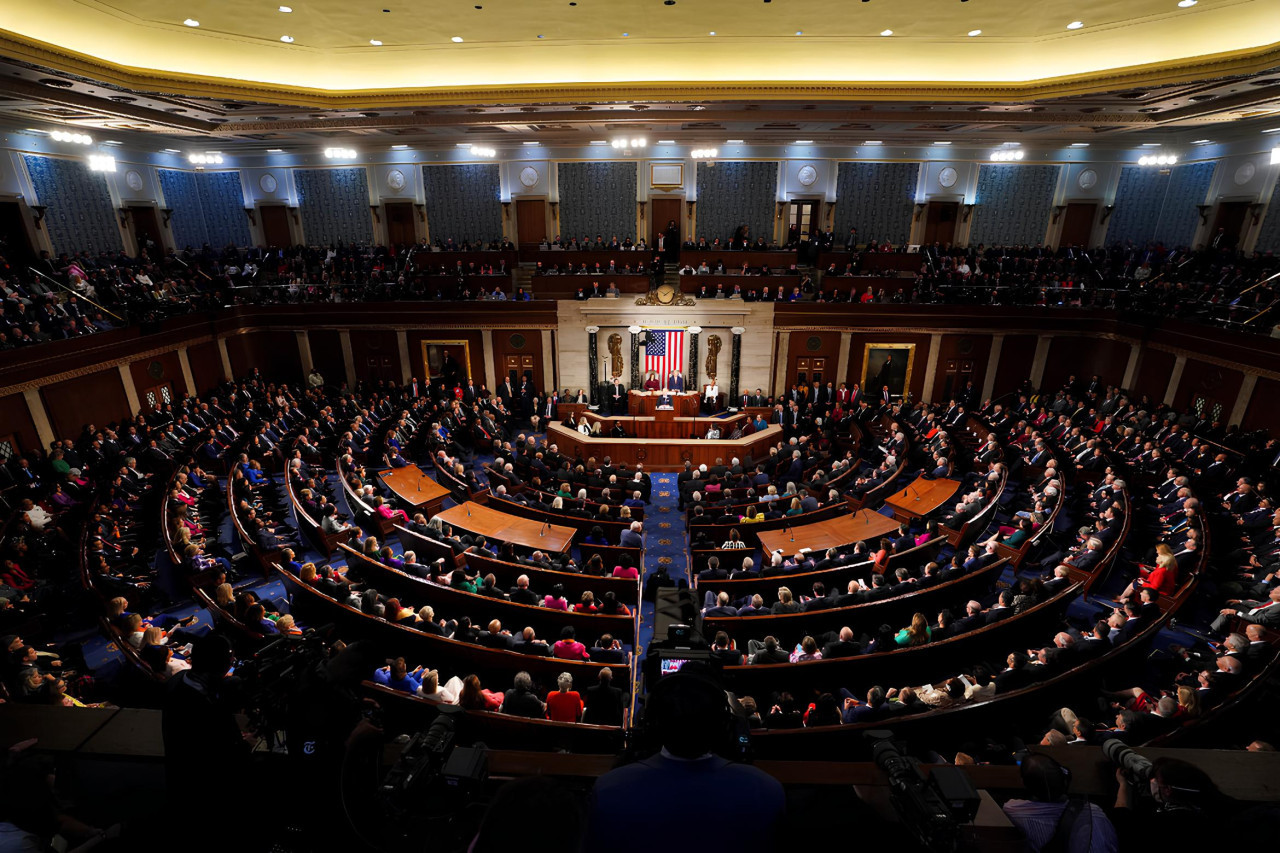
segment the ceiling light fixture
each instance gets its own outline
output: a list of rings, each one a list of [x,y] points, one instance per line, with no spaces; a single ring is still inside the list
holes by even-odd
[[[287,35],[283,35],[280,37],[280,41],[286,43],[293,43],[295,40],[293,36]]]
[[[1270,164],[1275,165],[1280,164],[1280,147],[1272,148],[1270,159]]]
[[[1177,158],[1173,155],[1151,155],[1139,157],[1138,164],[1142,166],[1150,166],[1154,165],[1165,166],[1170,166],[1176,163]]]
[[[994,152],[990,155],[990,159],[997,162],[1010,161],[1021,161],[1024,157],[1024,152],[1020,150],[999,150]]]
[[[267,149],[267,153],[283,153],[285,149],[274,148],[270,148],[272,149]]]
[[[690,152],[691,158],[696,160],[701,159],[715,159],[718,155],[718,149],[714,148],[707,148],[703,149],[695,149]]]
[[[736,145],[740,145],[744,143],[744,139],[730,139],[726,140],[726,144]]]
[[[391,150],[407,150],[410,146],[406,144],[395,144],[391,146]]]
[[[1208,139],[1200,139],[1198,140],[1193,140],[1190,144],[1198,145],[1207,144],[1212,141]]]
[[[980,29],[969,30],[968,35],[970,37],[974,37],[978,36],[982,34],[982,30]]]
[[[795,144],[800,145],[813,145],[813,140],[796,140]]]
[[[353,159],[357,156],[357,152],[353,149],[337,147],[333,147],[324,149],[324,157],[328,159]]]
[[[1260,131],[1264,134],[1268,134],[1280,132],[1280,127],[1275,128],[1267,129]]]
[[[293,11],[292,7],[283,5],[278,7],[278,11],[282,13],[292,13]]]
[[[451,37],[451,41],[455,43],[461,43],[465,40],[462,37],[458,36]]]
[[[477,157],[492,158],[496,156],[496,150],[492,148],[472,145],[469,150],[472,155]]]
[[[939,146],[948,146],[953,143],[950,141],[935,141],[932,145]]]
[[[893,35],[895,32],[891,29],[886,29],[880,32],[881,37],[888,37]]]
[[[629,37],[629,32],[624,32],[620,35],[622,35],[622,37]]]
[[[538,146],[540,143],[537,141],[526,141],[522,143],[525,146]]]
[[[1085,148],[1089,147],[1089,143],[1077,142],[1072,144],[1068,147],[1075,148]]]
[[[184,25],[194,28],[200,26],[200,23],[197,19],[188,18],[183,21]]]
[[[657,144],[669,145],[676,144],[676,140],[657,140]]]
[[[107,145],[122,145],[124,142],[117,140],[104,140],[102,144]]]
[[[868,140],[863,143],[865,145],[879,145],[884,144],[879,140]]]
[[[1198,4],[1198,0],[1181,0],[1177,5],[1182,8],[1189,8]]]
[[[116,172],[116,163],[114,157],[109,155],[91,154],[88,158],[89,167],[91,171],[112,172]]]
[[[1082,28],[1084,26],[1083,22],[1079,21],[1073,21],[1066,25],[1067,30],[1074,30]]]
[[[55,130],[49,135],[56,141],[63,142],[67,142],[85,145],[92,144],[93,140],[91,136],[77,132],[71,132],[59,130]]]
[[[381,40],[371,39],[369,43],[373,46],[382,46],[383,42]]]
[[[643,148],[647,147],[647,139],[643,137],[634,137],[630,138],[623,137],[613,139],[610,144],[615,149],[628,149]]]
[[[1151,142],[1153,143],[1144,143],[1139,147],[1150,148],[1157,148],[1161,147],[1161,143]]]
[[[177,149],[165,148],[167,149],[163,149],[161,153],[177,154],[182,152]]]
[[[802,36],[804,35],[803,31],[796,31],[795,35],[798,36]]]
[[[591,145],[604,145],[608,144],[608,140],[592,140],[588,143]]]
[[[211,153],[206,154],[196,153],[188,154],[188,161],[193,164],[198,166],[223,164],[223,158],[221,154]]]
[[[709,34],[711,36],[715,36],[717,35],[716,31],[710,31]]]

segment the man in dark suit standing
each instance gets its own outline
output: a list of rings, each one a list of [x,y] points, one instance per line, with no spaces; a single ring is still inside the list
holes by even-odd
[[[667,377],[665,385],[667,389],[677,393],[683,393],[685,387],[683,374],[672,372]]]
[[[611,384],[608,387],[608,396],[611,407],[611,411],[613,415],[622,415],[626,413],[627,409],[627,388],[620,382],[618,377],[614,377]]]

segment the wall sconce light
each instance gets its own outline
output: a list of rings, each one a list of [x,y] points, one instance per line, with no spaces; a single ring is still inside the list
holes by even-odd
[[[171,208],[161,208],[160,212],[162,215],[162,227],[168,227],[172,216],[175,211]]]
[[[256,225],[255,209],[251,207],[245,207],[244,211],[252,227]]]
[[[370,210],[376,224],[380,224],[379,205],[370,205]]]
[[[1249,209],[1252,219],[1250,227],[1257,226],[1267,205],[1260,203],[1255,203],[1250,205]]]
[[[1207,224],[1208,217],[1211,210],[1213,209],[1213,205],[1196,205],[1197,209],[1200,215],[1201,225]]]
[[[47,205],[29,205],[30,210],[33,212],[33,219],[36,230],[42,230],[42,225],[41,224],[46,215],[47,209]]]
[[[120,223],[121,227],[127,229],[129,221],[129,208],[125,207],[117,209],[120,216]]]
[[[1115,205],[1106,205],[1103,209],[1101,223],[1105,224],[1115,210]]]
[[[1053,206],[1052,213],[1052,223],[1056,225],[1062,213],[1066,210],[1066,206],[1063,205]]]
[[[414,206],[418,213],[420,221],[421,222],[425,223],[426,219],[425,214],[425,204],[415,204]],[[509,215],[509,203],[503,203],[504,213],[504,219]]]
[[[961,220],[967,222],[972,214],[972,213],[977,204],[966,204],[962,205],[963,212]]]
[[[927,203],[916,203],[914,206],[914,210],[913,221],[918,221],[927,207]]]

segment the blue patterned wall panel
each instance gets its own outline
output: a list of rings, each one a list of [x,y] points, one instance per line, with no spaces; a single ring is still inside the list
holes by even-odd
[[[1060,167],[1045,165],[996,164],[979,166],[973,226],[970,231],[969,245],[1000,245],[1004,246],[1033,245],[1042,243],[1048,226],[1051,207]]]
[[[175,247],[179,250],[189,248],[198,249],[209,241],[197,185],[195,172],[161,169],[157,172],[166,207],[174,210],[169,221]]]
[[[752,242],[761,235],[768,243],[772,240],[775,204],[777,191],[778,162],[718,161],[714,164],[697,163],[697,191],[696,226],[697,237],[706,237],[709,243],[716,238],[727,243],[738,226],[747,225]]]
[[[1280,193],[1274,193],[1268,206],[1256,244],[1256,251],[1266,253],[1264,252],[1280,253]]]
[[[196,181],[208,241],[214,248],[230,245],[242,247],[251,245],[251,236],[246,215],[239,171],[196,172]]]
[[[1213,161],[1177,166],[1173,168],[1161,214],[1156,229],[1156,239],[1170,247],[1190,246],[1200,220],[1200,215],[1196,207],[1205,203],[1216,165]]]
[[[298,169],[293,172],[297,189],[304,237],[307,245],[327,245],[340,242],[360,244],[369,244],[374,241],[366,172],[363,167],[327,169]]]
[[[23,158],[39,204],[48,207],[42,225],[47,229],[55,254],[85,251],[96,253],[123,249],[115,211],[108,188],[106,175],[90,171],[87,164],[73,160],[26,154]]]
[[[920,165],[913,163],[839,163],[837,175],[835,238],[842,247],[851,227],[857,227],[859,243],[887,240],[895,244],[903,244],[908,240],[912,219]]]
[[[490,242],[502,237],[502,220],[499,164],[469,164],[422,166],[427,222],[432,241],[453,239],[458,244],[464,240]]]
[[[620,242],[628,238],[635,238],[637,224],[636,205],[637,165],[633,162],[565,162],[558,165],[559,209],[560,233],[564,238],[602,235],[606,242],[616,235]]]
[[[1131,243],[1142,245],[1154,239],[1169,181],[1169,175],[1163,174],[1161,170],[1138,166],[1126,166],[1122,168],[1115,200],[1115,209],[1109,220],[1105,240],[1108,245]]]

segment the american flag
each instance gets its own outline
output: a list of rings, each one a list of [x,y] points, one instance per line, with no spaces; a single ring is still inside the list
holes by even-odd
[[[684,365],[684,342],[685,330],[650,330],[645,352],[645,371],[655,373],[663,380],[671,372],[683,373]]]

